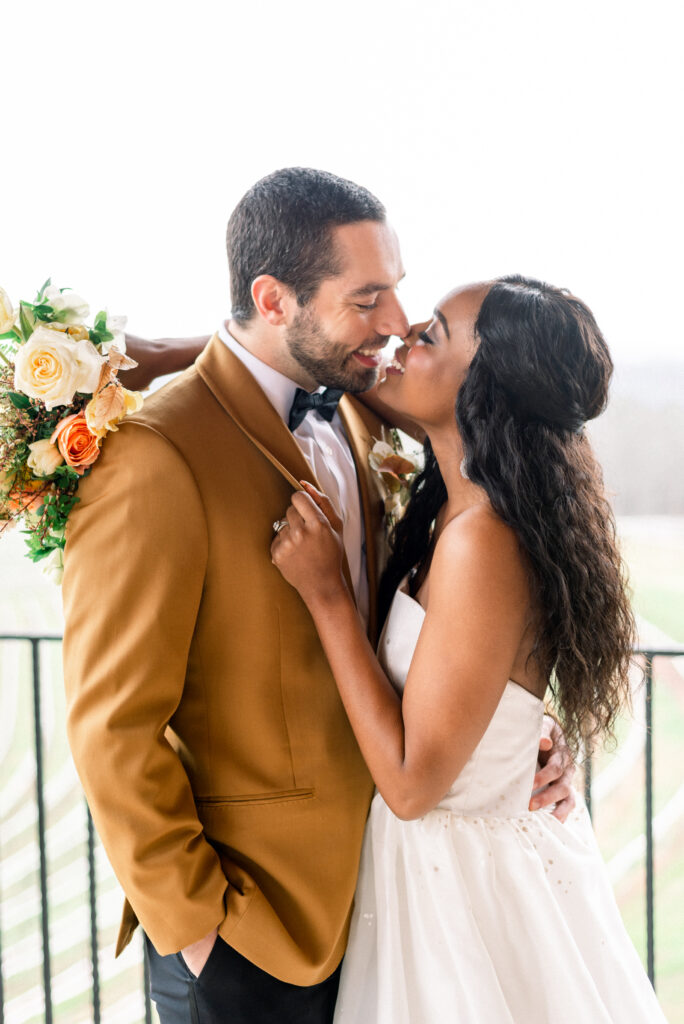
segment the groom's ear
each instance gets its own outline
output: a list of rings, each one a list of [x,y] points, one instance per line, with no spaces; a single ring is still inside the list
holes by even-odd
[[[281,326],[289,320],[292,312],[292,307],[296,305],[296,298],[293,291],[276,278],[270,275],[261,275],[252,282],[251,291],[253,301],[259,315],[271,326]]]

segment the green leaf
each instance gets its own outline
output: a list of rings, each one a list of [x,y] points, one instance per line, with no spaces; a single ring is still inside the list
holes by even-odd
[[[24,341],[27,341],[33,332],[35,322],[32,314],[30,305],[22,301],[20,304],[20,318],[21,330],[23,335]]]
[[[20,340],[20,336],[17,331],[11,329],[11,331],[0,334],[0,340]]]
[[[89,338],[94,345],[99,346],[104,343],[113,340],[115,334],[105,329],[102,328],[98,329],[91,329],[89,332]]]
[[[13,392],[8,392],[8,396],[12,404],[16,408],[20,410],[25,410],[31,407],[31,402],[29,398],[21,393]]]
[[[36,296],[36,303],[40,303],[41,300],[46,288],[50,286],[51,282],[51,277],[49,277],[44,283],[41,287]]]
[[[30,552],[28,557],[34,562],[38,562],[51,554],[53,548],[45,548],[41,547],[40,549],[31,551]]]
[[[52,306],[48,304],[43,303],[33,306],[34,316],[44,320],[48,317],[53,317],[55,312]]]

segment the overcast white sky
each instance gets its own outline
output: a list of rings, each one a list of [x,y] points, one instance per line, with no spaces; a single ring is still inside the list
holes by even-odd
[[[382,198],[400,235],[408,277],[401,287],[410,318],[419,319],[456,283],[519,270],[571,288],[592,306],[619,362],[684,358],[681,319],[683,210],[681,8],[679,2],[614,0],[350,0],[288,0],[120,2],[14,0],[2,15],[2,215],[0,219],[0,282],[15,300],[29,298],[47,275],[128,318],[131,331],[153,334],[212,331],[229,306],[223,230],[230,210],[251,182],[278,167],[296,164],[324,167],[365,184]]]

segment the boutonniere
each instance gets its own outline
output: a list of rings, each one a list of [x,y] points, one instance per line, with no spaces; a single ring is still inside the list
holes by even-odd
[[[22,301],[15,311],[6,293],[0,287],[0,533],[21,521],[27,534],[28,558],[41,562],[54,581],[61,582],[66,520],[76,501],[78,483],[98,459],[105,436],[142,405],[142,396],[123,387],[117,378],[118,371],[137,365],[125,353],[124,319],[98,312],[91,328],[84,323],[90,312],[86,301],[69,289],[57,289],[48,278],[32,303]]]
[[[386,523],[389,530],[403,517],[409,497],[411,484],[423,465],[423,457],[420,451],[413,452],[407,451],[402,447],[399,431],[393,428],[390,432],[391,443],[377,439],[368,455],[370,467],[374,472],[384,504]]]

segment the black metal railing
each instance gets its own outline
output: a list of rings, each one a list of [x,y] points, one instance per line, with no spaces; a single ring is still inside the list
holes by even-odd
[[[674,645],[670,647],[653,647],[637,646],[634,654],[643,659],[645,722],[645,767],[644,790],[645,794],[644,807],[645,826],[646,920],[646,967],[649,978],[655,989],[655,916],[654,891],[653,791],[653,662],[655,658],[665,658],[680,657],[684,655],[684,645]],[[589,755],[584,762],[584,790],[585,800],[590,816],[592,812],[592,760]]]
[[[50,939],[50,915],[48,891],[49,874],[46,835],[45,785],[43,747],[42,681],[41,676],[40,644],[62,642],[60,634],[0,634],[0,642],[16,642],[30,645],[33,704],[33,735],[35,762],[35,797],[36,801],[39,860],[40,915],[42,950],[42,977],[45,1024],[53,1024],[52,973]],[[99,954],[96,857],[95,853],[96,835],[89,809],[85,803],[87,838],[88,892],[90,957],[91,967],[91,1000],[93,1024],[100,1024],[102,1013]],[[145,1024],[152,1024],[152,1011],[149,990],[149,971],[146,952],[143,953],[142,994]],[[2,921],[0,917],[0,1024],[4,1024],[5,992],[2,953]]]
[[[46,820],[41,695],[42,686],[40,652],[40,644],[60,642],[62,636],[55,634],[7,634],[0,634],[0,642],[15,642],[30,645],[33,701],[33,736],[35,759],[35,781],[39,859],[40,909],[42,947],[42,981],[44,997],[44,1017],[46,1024],[53,1024],[52,976],[49,919],[48,879],[49,873],[46,838]],[[645,799],[647,968],[650,981],[655,985],[653,821],[653,660],[657,657],[674,657],[684,655],[683,646],[670,648],[639,648],[637,654],[644,659],[646,736],[645,745]],[[101,989],[99,955],[96,856],[96,837],[90,813],[86,806],[87,838],[88,892],[91,971],[92,975],[91,994],[93,1023],[101,1024]],[[149,992],[149,968],[145,954],[143,961],[142,991],[145,1024],[152,1024],[152,1013]],[[0,1024],[4,1024],[5,986],[3,982],[3,923],[0,917]],[[584,764],[585,795],[590,814],[592,809],[592,761],[588,757]],[[0,852],[2,848],[2,838],[0,834]]]

